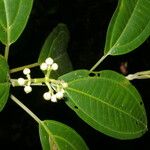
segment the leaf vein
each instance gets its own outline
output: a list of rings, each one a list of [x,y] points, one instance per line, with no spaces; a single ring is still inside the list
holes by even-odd
[[[66,89],[68,89],[75,92],[86,96],[100,102],[108,106],[109,107],[114,108],[112,109],[119,111],[117,112],[122,112],[124,114],[128,116],[134,120],[140,123],[145,127],[145,124],[136,118],[132,115],[123,110],[119,109],[118,107],[114,107],[114,106],[108,103],[103,101],[99,98],[96,97],[92,95],[86,94],[88,93],[83,92],[80,90],[69,87]]]
[[[93,118],[82,109],[75,103],[74,104],[79,107],[77,108],[83,111],[81,112],[86,115],[92,120],[96,122],[98,124],[104,128],[114,132],[127,135],[138,134],[142,132],[144,131],[142,130],[141,130],[133,132],[123,132],[114,130],[111,128],[107,126],[102,124],[103,123],[99,123],[95,118]],[[67,91],[67,93],[70,99],[73,99],[71,97]],[[72,101],[73,101],[74,100],[72,100]]]

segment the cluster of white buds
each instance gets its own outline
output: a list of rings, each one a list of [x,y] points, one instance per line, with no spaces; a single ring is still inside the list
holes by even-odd
[[[40,65],[40,69],[43,71],[45,71],[48,70],[46,71],[50,70],[54,70],[54,71],[58,69],[58,64],[56,63],[54,63],[53,59],[50,57],[49,57],[44,61],[46,62],[44,62]]]
[[[19,78],[17,81],[19,86],[24,86],[24,89],[25,93],[29,93],[33,90],[32,89],[31,85],[40,85],[44,83],[45,83],[46,87],[47,85],[48,91],[42,95],[45,100],[49,100],[53,102],[56,102],[64,97],[65,90],[64,89],[68,87],[68,84],[65,82],[60,80],[50,79],[50,74],[52,70],[56,71],[58,68],[58,64],[54,62],[54,60],[50,57],[49,57],[40,65],[40,69],[43,71],[44,71],[45,78],[41,78],[33,79],[31,80],[30,72],[31,72],[29,68],[25,68],[23,71],[23,73],[26,77],[26,79],[24,78]]]
[[[25,76],[26,74],[27,80],[23,78],[19,78],[18,80],[18,84],[21,86],[24,86],[24,90],[26,94],[27,92],[27,94],[31,92],[32,91],[32,87],[30,86],[31,84],[31,79],[30,72],[31,72],[29,68],[25,68],[23,71],[23,73]]]
[[[54,95],[54,92],[50,91],[47,92],[43,94],[43,98],[46,100],[51,100],[51,102],[57,102],[57,100],[59,100],[63,98],[64,96],[64,90],[63,89],[59,91],[57,91]]]
[[[47,88],[48,86],[49,91],[43,94],[43,98],[46,100],[51,100],[53,102],[57,102],[57,100],[59,100],[63,98],[64,94],[64,89],[62,89],[66,87],[62,85],[67,83],[59,81],[56,83],[52,83],[46,82]],[[50,57],[49,57],[40,65],[40,69],[43,71],[46,71],[45,76],[45,78],[49,78],[51,70],[52,70],[56,71],[58,68],[58,64],[53,62],[55,61]]]

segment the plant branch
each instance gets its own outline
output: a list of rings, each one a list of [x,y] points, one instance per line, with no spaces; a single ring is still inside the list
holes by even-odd
[[[5,48],[5,52],[4,56],[7,62],[8,59],[9,53],[9,45],[6,45]]]
[[[18,105],[32,117],[38,124],[42,124],[41,123],[43,124],[41,120],[30,110],[22,103],[13,95],[11,95],[10,98]]]
[[[128,80],[141,79],[150,79],[150,70],[146,71],[143,71],[132,74],[127,75],[126,77]]]
[[[61,84],[61,82],[62,81],[49,78],[44,78],[46,77],[42,78],[35,78],[31,79],[31,85],[36,86],[46,86],[41,83],[44,83],[48,82],[56,84]],[[20,86],[22,86],[18,83],[18,79],[10,79],[11,83],[13,87]],[[25,83],[26,85],[28,81],[28,79],[24,79]]]
[[[43,127],[46,131],[50,137],[51,139],[54,143],[55,144],[57,145],[57,143],[55,143],[55,138],[45,123],[42,121],[30,110],[22,103],[13,95],[11,95],[10,98],[18,105],[26,112],[39,124],[43,126]],[[53,145],[53,143],[50,144]]]
[[[21,71],[26,68],[31,68],[39,66],[39,63],[35,63],[27,65],[20,67],[14,68],[10,70],[10,73],[15,73]]]
[[[105,54],[107,55],[103,55],[99,60],[90,70],[90,71],[94,71],[100,64],[109,54]]]

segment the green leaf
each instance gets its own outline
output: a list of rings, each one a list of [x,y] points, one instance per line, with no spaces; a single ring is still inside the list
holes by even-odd
[[[104,50],[105,55],[119,55],[127,53],[135,49],[139,46],[149,37],[150,33],[150,1],[148,0],[119,0],[119,2],[116,10],[110,22],[107,33],[105,48],[105,52]]]
[[[5,83],[0,83],[0,113],[2,111],[7,102],[9,95],[10,84],[7,82]]]
[[[10,45],[16,41],[24,29],[28,19],[29,15],[31,11],[33,0],[0,0],[0,40],[3,44],[8,45]]]
[[[75,80],[86,77],[89,77],[90,74],[94,74],[95,73],[91,73],[87,70],[75,70],[77,71],[73,71],[63,75],[58,78],[59,80],[63,80],[67,82]]]
[[[68,106],[76,112],[79,117],[80,117],[87,123],[94,128],[103,133],[112,137],[120,139],[132,139],[137,138],[143,135],[147,130],[147,119],[144,106],[141,97],[138,92],[132,84],[122,75],[112,71],[102,71],[98,73],[91,74],[84,70],[80,70],[78,71],[69,73],[59,78],[68,81],[68,88],[66,88],[66,96],[68,99],[66,102]],[[79,78],[75,77],[75,79],[72,77],[76,75],[74,74],[78,74]],[[80,71],[82,75],[80,77]],[[86,76],[89,74],[89,77]],[[83,74],[84,71],[84,76]]]
[[[83,140],[76,131],[75,131],[71,128],[66,125],[56,121],[48,120],[46,120],[41,123],[43,124],[39,124],[39,128],[40,138],[43,150],[88,150],[88,148]]]
[[[9,68],[7,63],[3,56],[0,55],[0,111],[2,111],[7,101],[9,95],[10,83],[8,81],[8,76]]]
[[[53,74],[52,76],[56,78],[63,74],[67,73],[68,72],[72,71],[72,66],[71,62],[67,53],[67,49],[69,38],[69,32],[65,24],[60,23],[60,24],[57,25],[49,35],[46,40],[43,46],[39,56],[38,63],[40,64],[45,61],[45,59],[49,57],[53,58],[55,62],[59,65],[59,67],[58,71]]]

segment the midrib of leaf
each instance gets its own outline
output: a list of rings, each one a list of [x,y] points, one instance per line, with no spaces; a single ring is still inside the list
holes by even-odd
[[[111,78],[102,77],[99,79],[103,80],[105,80],[113,82],[113,83],[118,85],[124,88],[127,92],[131,94],[134,99],[137,103],[139,106],[139,102],[131,91],[127,88],[125,88],[127,87],[122,84],[119,84],[121,83],[116,81],[116,80],[109,79]],[[74,80],[68,83],[71,84],[69,83],[74,83],[74,82],[83,80],[85,78],[79,78],[81,79]],[[98,77],[94,77],[97,79],[98,79],[100,78]],[[142,110],[143,115],[145,115],[143,111]],[[139,121],[145,126],[140,120]],[[102,103],[104,102],[102,101],[101,101]],[[106,103],[106,104],[110,105],[107,103]],[[115,108],[113,105],[112,106]],[[70,88],[69,86],[68,88]],[[80,91],[79,90],[79,92],[80,92]]]
[[[137,101],[135,95],[134,97],[134,93],[133,95],[132,92],[122,84],[119,84],[121,83],[116,81],[116,80],[109,79],[111,78],[102,77],[98,78],[100,77],[95,77],[95,79],[98,79],[105,80],[113,82],[113,83],[118,85],[122,87],[128,91],[134,98],[138,105],[139,103],[139,101]],[[80,81],[86,78],[79,78],[79,79],[71,81],[72,82],[68,82],[70,83],[68,84],[73,83],[77,81]],[[144,113],[143,112],[143,114],[144,114]]]
[[[65,142],[69,144],[67,145],[69,145],[75,150],[76,150],[75,146],[69,142],[64,138],[60,137],[62,136],[54,135],[56,139],[57,138],[60,139]]]
[[[6,29],[7,33],[6,31],[7,35],[7,46],[9,46],[10,42],[10,30],[9,21],[9,17],[7,12],[8,10],[7,6],[7,2],[4,0],[3,0],[4,4],[4,6],[6,14],[6,25],[7,25]]]
[[[109,107],[110,107],[120,112],[121,112],[126,115],[140,123],[145,127],[145,124],[130,114],[116,107],[115,107],[112,105],[103,101],[99,98],[95,97],[92,95],[90,95],[87,93],[80,91],[79,90],[68,87],[67,89],[68,89],[75,92],[86,96],[96,100],[97,101],[102,103],[108,106]]]
[[[125,27],[119,37],[113,46],[112,47],[107,53],[111,54],[112,49],[113,50],[113,48],[116,46],[116,43],[119,41],[123,33],[124,34],[125,31],[130,20],[130,21],[134,13],[131,14],[127,22],[126,26]],[[132,12],[134,12],[137,6],[137,4],[138,4],[139,0],[137,0],[136,4],[136,3],[134,8]],[[110,45],[112,45],[112,38],[111,38],[110,43],[111,43]],[[114,28],[113,28],[112,32],[114,31]],[[116,20],[114,26],[115,26],[116,23]],[[122,4],[121,4],[122,5]],[[117,19],[116,19],[117,20]]]
[[[108,126],[101,124],[96,120],[90,116],[77,105],[75,105],[83,111],[81,112],[85,114],[90,118],[92,119],[90,120],[94,120],[97,124],[99,124],[104,128],[117,133],[129,135],[137,134],[142,132],[144,130],[140,130],[132,132],[121,132],[114,130],[113,129],[108,127]],[[73,102],[73,100],[71,96],[70,95],[69,98],[72,99]],[[146,128],[144,124],[145,130],[147,127]],[[68,91],[67,94],[69,95]]]

